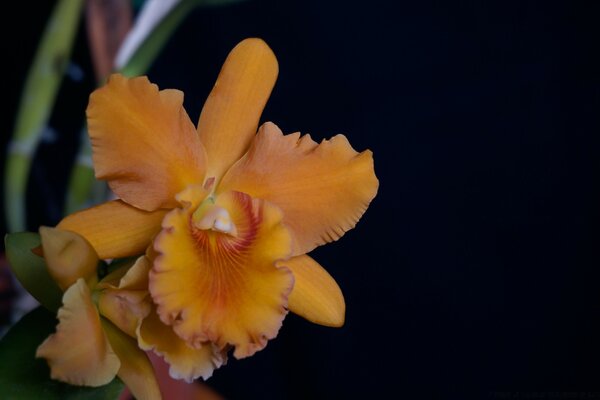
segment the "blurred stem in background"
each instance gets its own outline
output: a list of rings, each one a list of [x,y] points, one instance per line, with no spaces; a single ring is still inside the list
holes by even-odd
[[[119,0],[88,0],[86,7],[86,26],[89,45],[97,83],[101,84],[108,75],[113,71],[116,56],[126,36],[130,31],[132,23],[132,7],[130,2]],[[66,194],[65,213],[67,214],[82,208],[87,204],[94,204],[103,201],[108,195],[108,190],[106,184],[95,180],[92,162],[91,147],[85,124],[80,133],[80,148],[70,175]]]
[[[14,133],[9,146],[5,176],[5,211],[9,232],[26,230],[26,196],[27,182],[34,155],[48,122],[70,55],[85,0],[59,0],[48,23],[27,78],[16,120]],[[100,85],[113,69],[130,77],[146,73],[168,40],[187,15],[198,6],[214,6],[235,3],[241,0],[146,0],[131,29],[131,3],[120,0],[107,1],[87,0],[87,28],[96,77]],[[104,183],[95,181],[91,159],[91,147],[88,139],[87,130],[83,127],[81,135],[81,144],[68,184],[65,212],[70,213],[85,207],[105,200],[108,192]],[[133,5],[141,3],[136,0]]]
[[[66,70],[82,10],[84,0],[59,0],[47,24],[32,65],[29,71],[22,94],[17,114],[13,136],[8,148],[4,193],[5,199],[5,214],[9,231],[23,231],[26,227],[26,193],[27,181],[34,155],[50,116],[61,82]]]

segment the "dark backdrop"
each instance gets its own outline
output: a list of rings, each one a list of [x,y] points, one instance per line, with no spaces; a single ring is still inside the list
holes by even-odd
[[[315,326],[290,314],[277,338],[250,360],[232,361],[207,382],[231,399],[382,398],[422,399],[511,398],[600,398],[600,300],[598,191],[599,75],[598,51],[600,10],[597,2],[419,2],[279,1],[251,1],[226,8],[197,10],[180,28],[148,75],[160,86],[185,90],[185,106],[194,121],[228,51],[240,40],[251,35],[265,38],[280,59],[280,78],[262,119],[275,121],[286,132],[310,132],[316,140],[344,132],[357,150],[372,149],[381,190],[360,224],[339,241],[312,253],[339,282],[347,301],[347,324],[339,330]],[[66,180],[92,79],[83,31],[73,58],[85,74],[82,82],[66,79],[51,123],[60,134],[40,147],[29,187],[30,229],[59,220]],[[2,27],[3,81],[2,143],[6,144],[26,71],[52,2],[25,3],[3,18],[18,21],[16,28]]]

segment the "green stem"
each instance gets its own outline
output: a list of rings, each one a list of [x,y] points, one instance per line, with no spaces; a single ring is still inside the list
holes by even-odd
[[[44,34],[27,77],[16,118],[13,137],[8,149],[4,192],[5,196],[5,211],[9,231],[20,231],[26,228],[26,212],[25,207],[27,180],[35,151],[48,120],[65,71],[67,66],[81,14],[83,0],[59,0],[46,26]]]
[[[92,156],[91,147],[86,126],[85,125],[80,134],[81,142],[79,153],[77,157],[71,174],[66,197],[66,215],[79,210],[86,206],[90,206],[105,201],[109,192],[105,182],[96,180],[92,164]]]

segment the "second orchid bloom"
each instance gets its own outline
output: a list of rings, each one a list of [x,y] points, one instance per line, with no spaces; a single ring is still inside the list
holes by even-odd
[[[267,122],[257,130],[259,119],[278,75],[278,63],[270,48],[260,39],[246,39],[231,51],[203,109],[196,129],[183,108],[183,93],[177,90],[159,90],[144,77],[130,79],[113,74],[106,85],[92,93],[87,113],[96,177],[106,181],[119,199],[70,215],[59,224],[58,229],[75,232],[87,240],[102,260],[140,255],[148,270],[144,317],[131,319],[127,315],[139,315],[140,304],[121,295],[104,301],[119,301],[119,307],[107,306],[110,321],[136,338],[140,348],[160,353],[169,364],[171,376],[189,381],[201,376],[205,378],[225,362],[230,348],[236,358],[249,357],[266,346],[268,340],[275,337],[288,310],[316,323],[329,326],[340,326],[344,323],[345,303],[336,281],[307,253],[316,247],[335,240],[354,227],[378,191],[371,151],[356,152],[342,134],[319,144],[299,133],[284,135],[275,124]],[[118,283],[103,290],[121,290]]]

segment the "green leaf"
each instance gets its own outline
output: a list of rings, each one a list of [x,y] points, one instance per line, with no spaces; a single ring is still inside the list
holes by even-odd
[[[10,400],[14,399],[57,400],[116,400],[124,388],[123,383],[117,378],[107,385],[95,388],[74,386],[50,379],[49,369],[45,360],[41,359],[35,359],[35,353],[37,348],[47,336],[54,332],[57,321],[52,313],[40,307],[25,315],[6,335],[0,342],[0,392],[3,399]]]
[[[6,252],[10,267],[17,278],[23,286],[38,302],[51,311],[56,311],[61,306],[62,292],[48,272],[44,259],[34,254],[31,250],[41,245],[39,234],[28,232],[16,233],[5,235],[5,244]]]

